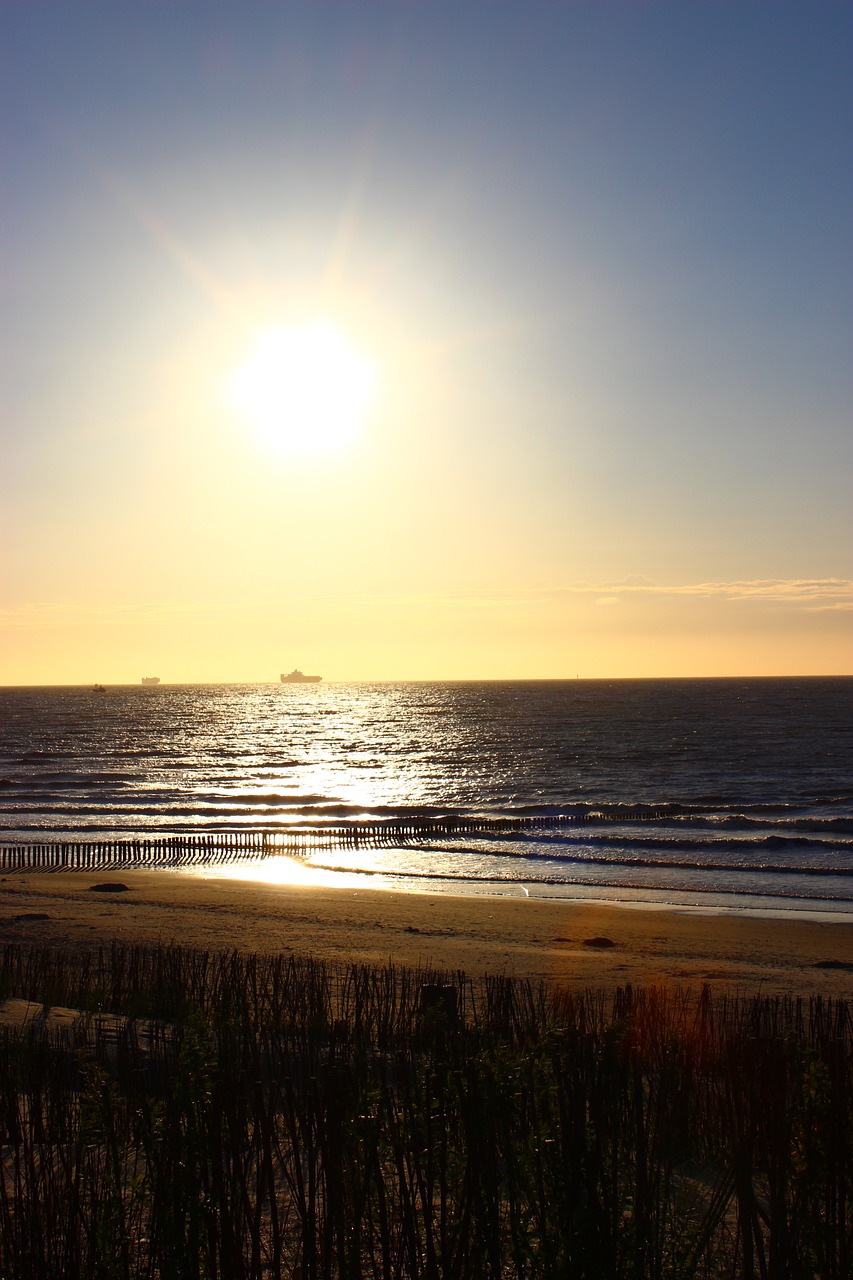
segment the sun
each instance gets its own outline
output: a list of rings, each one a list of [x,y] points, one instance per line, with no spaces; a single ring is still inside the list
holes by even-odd
[[[230,379],[229,396],[232,405],[256,428],[270,445],[282,453],[316,454],[337,452],[356,437],[374,388],[374,367],[351,347],[339,332],[321,320],[303,328],[268,328],[257,333],[248,355]]]

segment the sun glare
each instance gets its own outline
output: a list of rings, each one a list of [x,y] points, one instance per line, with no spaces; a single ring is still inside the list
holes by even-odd
[[[230,401],[260,432],[269,444],[284,453],[325,453],[339,450],[356,436],[375,382],[371,365],[355,352],[335,329],[319,321],[304,329],[272,328],[259,332],[244,363],[237,370],[230,383]]]

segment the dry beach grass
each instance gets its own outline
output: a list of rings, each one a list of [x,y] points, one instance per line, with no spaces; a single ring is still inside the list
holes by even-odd
[[[10,874],[0,884],[0,1271],[17,1280],[79,1275],[156,1280],[167,1277],[477,1279],[547,1280],[568,1274],[634,1280],[848,1274],[853,1252],[852,926],[847,923],[630,909],[595,904],[261,884],[160,872]]]
[[[140,1280],[175,1278],[359,1280],[554,1280],[567,1275],[626,1280],[849,1276],[853,1250],[853,1025],[850,1001],[717,995],[686,996],[674,988],[575,994],[517,979],[468,980],[391,966],[343,965],[284,956],[114,944],[99,951],[8,944],[0,950],[0,998],[26,988],[45,1006],[0,1031],[0,1273],[12,1280],[51,1280],[58,1275]],[[64,1004],[91,1013],[48,1019],[47,1006]]]

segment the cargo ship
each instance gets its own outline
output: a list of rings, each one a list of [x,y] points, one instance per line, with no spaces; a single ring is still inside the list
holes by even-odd
[[[319,683],[323,677],[316,675],[306,675],[298,669],[295,669],[287,674],[282,673],[280,676],[281,683],[291,684],[292,683]]]
[[[156,685],[160,683],[160,677],[154,676],[148,676],[146,677],[142,677],[142,681],[141,681],[143,685]]]

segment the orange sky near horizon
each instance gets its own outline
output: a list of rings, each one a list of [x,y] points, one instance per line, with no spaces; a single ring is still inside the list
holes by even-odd
[[[53,608],[37,617],[19,617],[5,636],[19,648],[20,677],[5,684],[138,683],[143,674],[158,674],[164,683],[271,682],[295,665],[331,680],[475,679],[829,675],[849,674],[849,638],[844,611],[833,607],[838,587],[827,583],[811,607],[778,598],[791,584],[772,584],[776,597],[745,595],[713,583],[702,596],[677,590],[661,595],[652,588],[625,590],[611,583],[605,596],[592,591],[439,599],[307,599],[277,611],[259,606],[114,608],[91,621],[85,610]],[[815,633],[822,632],[821,663],[815,661]]]

